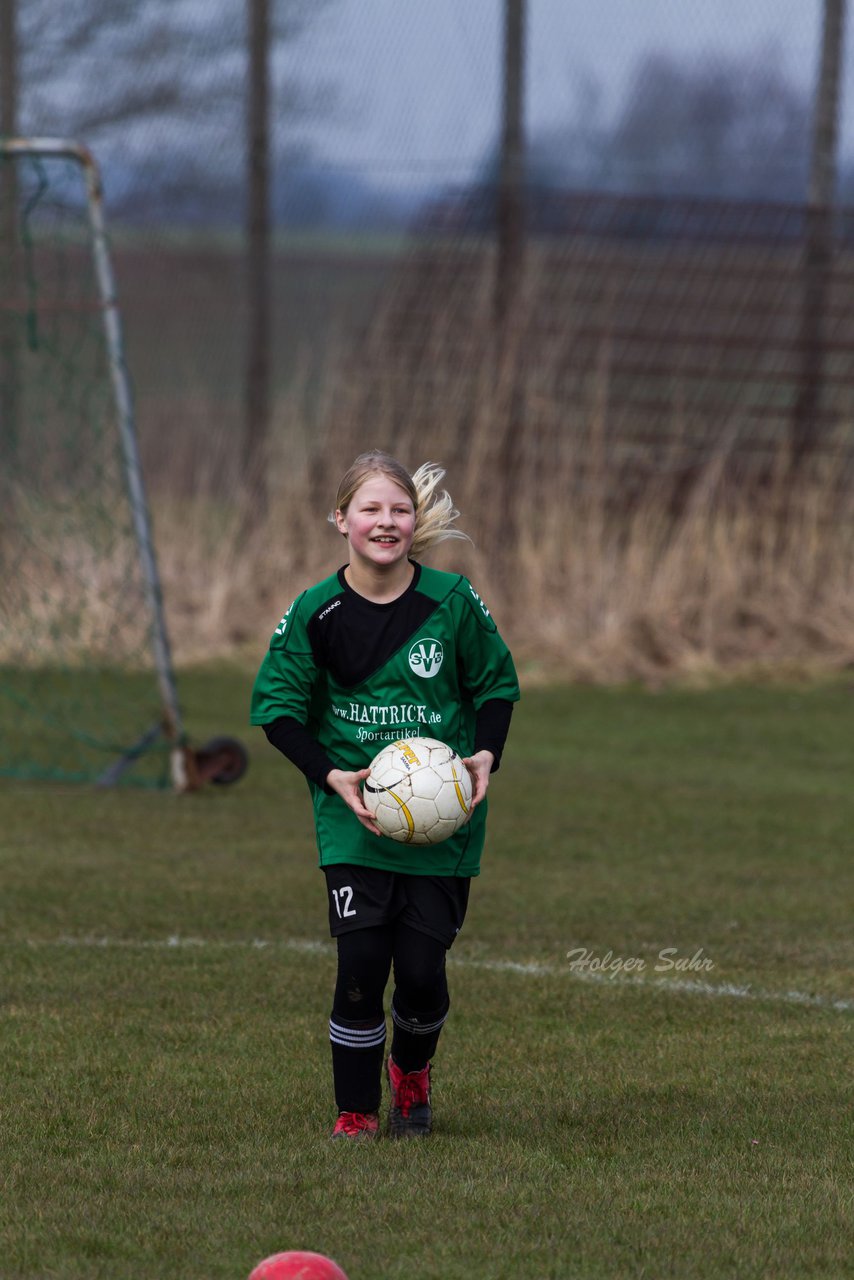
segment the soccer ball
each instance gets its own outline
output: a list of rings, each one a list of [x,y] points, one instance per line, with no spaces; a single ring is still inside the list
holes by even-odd
[[[347,1280],[345,1273],[331,1258],[311,1251],[288,1251],[275,1254],[265,1259],[256,1266],[247,1280]]]
[[[384,835],[406,844],[425,845],[440,843],[455,833],[469,817],[471,810],[472,787],[471,776],[459,756],[450,746],[432,738],[414,737],[396,741],[383,748],[373,760],[363,789],[364,801]]]

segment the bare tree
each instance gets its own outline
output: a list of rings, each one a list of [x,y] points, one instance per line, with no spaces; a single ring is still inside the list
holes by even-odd
[[[523,109],[524,89],[525,0],[505,0],[503,72],[503,111],[497,215],[498,239],[496,264],[495,307],[498,329],[503,329],[509,315],[521,268],[524,249],[524,187],[525,173]]]
[[[249,38],[247,109],[247,216],[246,239],[246,296],[248,315],[245,364],[244,477],[252,502],[249,508],[257,519],[263,519],[267,509],[266,460],[270,410],[270,224],[269,163],[270,159],[269,80],[269,0],[248,0]]]
[[[15,455],[18,427],[18,344],[12,316],[10,312],[0,326],[0,454],[9,462]],[[0,0],[0,136],[11,137],[17,134],[18,61],[16,0]],[[14,163],[4,163],[0,157],[0,290],[8,296],[15,291],[17,188]]]
[[[18,83],[17,30],[17,9],[16,0],[0,0],[0,134],[9,137],[16,133]]]
[[[271,16],[270,0],[247,0],[248,52],[246,90],[246,244],[245,277],[247,320],[244,385],[243,479],[251,502],[247,507],[252,522],[262,521],[268,506],[267,469],[271,398],[271,311],[270,190],[271,150],[271,65],[275,32]],[[304,0],[289,5],[287,35],[290,39],[302,29],[310,14],[320,10],[316,0],[312,11]],[[298,115],[298,100],[292,85],[286,87],[284,109]],[[285,33],[279,27],[279,39]]]
[[[796,471],[815,445],[823,377],[827,296],[831,277],[833,253],[833,213],[836,196],[838,123],[842,53],[844,37],[845,0],[824,0],[823,25],[820,63],[815,94],[811,164],[808,195],[807,232],[804,255],[801,336],[802,359],[800,387],[792,422],[792,465]]]
[[[497,245],[495,273],[495,341],[496,377],[504,375],[507,401],[498,452],[502,491],[497,507],[503,515],[494,533],[500,546],[513,544],[518,523],[518,475],[525,447],[522,380],[513,346],[514,335],[511,320],[518,302],[518,293],[523,266],[525,229],[524,77],[525,38],[525,0],[505,0],[503,111],[497,214]]]
[[[795,196],[801,189],[806,168],[808,101],[788,79],[777,57],[721,56],[702,62],[685,61],[665,53],[653,53],[639,64],[609,145],[612,175],[638,190],[715,195]]]

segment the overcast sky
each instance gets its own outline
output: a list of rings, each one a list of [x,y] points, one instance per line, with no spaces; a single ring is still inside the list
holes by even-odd
[[[419,185],[422,181],[464,179],[477,170],[495,138],[500,111],[500,62],[504,0],[338,0],[287,56],[312,85],[334,84],[339,101],[336,116],[322,119],[310,134],[316,150],[333,164],[350,166],[390,185]],[[780,59],[794,82],[811,90],[817,71],[821,21],[820,0],[528,0],[526,123],[529,136],[576,119],[583,83],[594,81],[601,91],[601,110],[606,119],[616,111],[640,59],[648,52],[665,50],[687,59],[710,59],[717,55]],[[848,156],[854,149],[853,38],[848,38],[845,55],[842,146]]]

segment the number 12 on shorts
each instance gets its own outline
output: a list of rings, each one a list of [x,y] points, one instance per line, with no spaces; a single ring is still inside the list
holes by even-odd
[[[340,889],[331,889],[337,913],[339,918],[351,917],[356,915],[356,910],[351,905],[353,894],[353,890],[351,886],[340,886]]]

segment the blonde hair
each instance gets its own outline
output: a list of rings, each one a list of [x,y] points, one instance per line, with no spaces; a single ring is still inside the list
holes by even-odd
[[[436,492],[446,472],[442,467],[432,462],[423,463],[411,475],[403,465],[389,454],[381,450],[372,450],[358,456],[340,481],[336,498],[336,509],[345,513],[357,489],[372,475],[385,475],[404,490],[412,501],[415,511],[415,530],[411,551],[414,558],[419,556],[446,540],[454,539],[470,540],[468,535],[452,526],[460,514],[446,489]],[[328,517],[334,523],[334,513]]]

